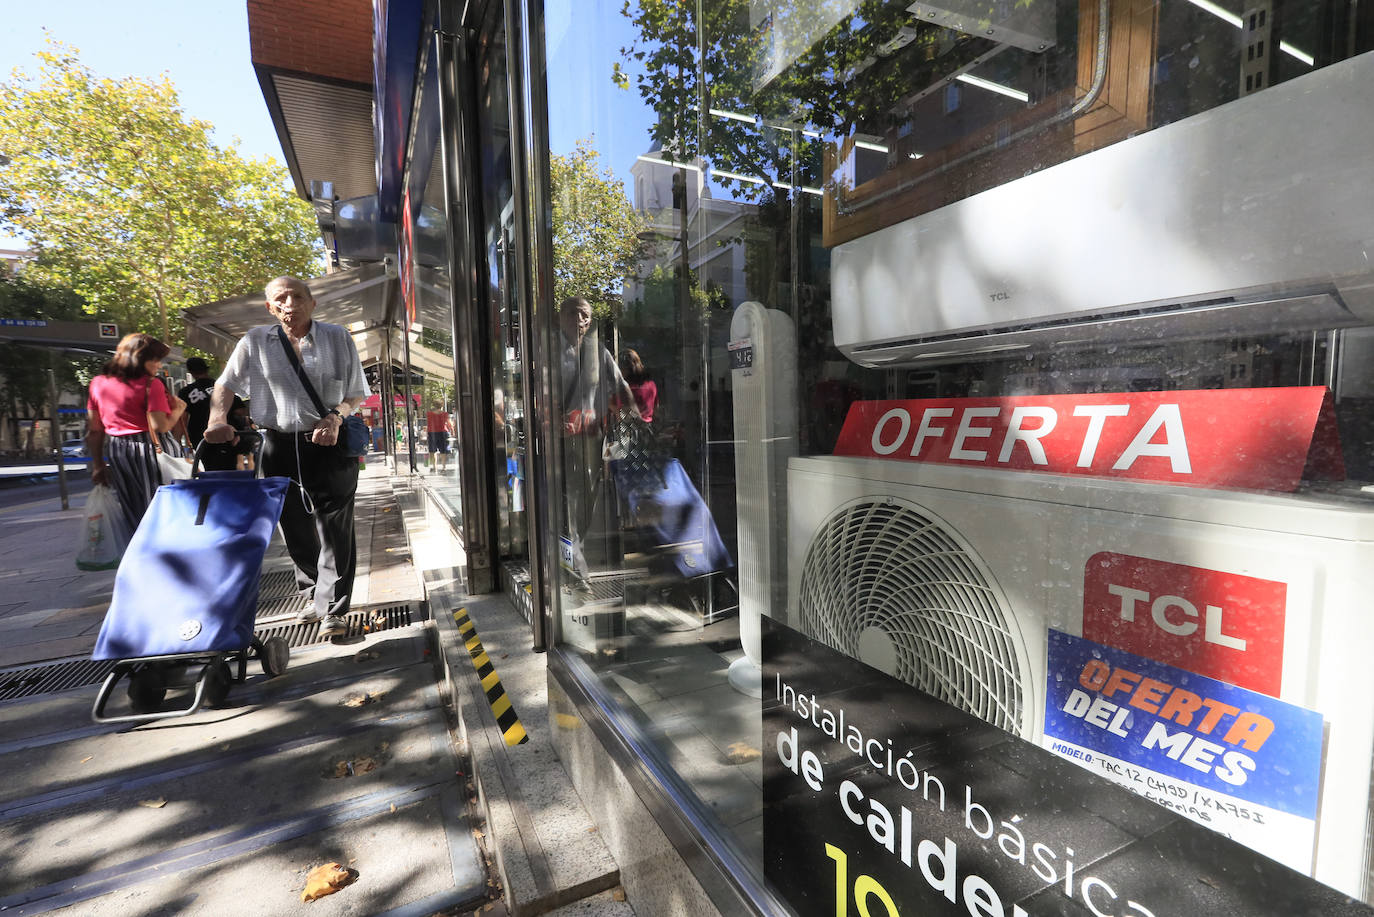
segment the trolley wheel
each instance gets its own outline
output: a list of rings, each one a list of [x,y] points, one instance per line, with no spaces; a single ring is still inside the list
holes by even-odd
[[[271,678],[277,677],[285,672],[288,666],[290,657],[290,646],[282,636],[270,636],[261,646],[259,650],[259,657],[261,669],[266,677]]]
[[[218,660],[208,665],[204,676],[206,681],[203,699],[203,704],[208,707],[215,708],[221,706],[226,699],[232,684],[232,673],[228,663],[222,660]]]
[[[165,697],[167,689],[165,674],[158,665],[142,664],[131,670],[128,676],[127,693],[133,713],[146,714],[158,711]]]

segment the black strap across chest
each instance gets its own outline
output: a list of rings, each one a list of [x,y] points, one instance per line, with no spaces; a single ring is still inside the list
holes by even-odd
[[[282,327],[278,326],[276,330],[281,342],[301,384],[310,398],[319,416],[323,419],[328,412],[304,370],[294,348]]]

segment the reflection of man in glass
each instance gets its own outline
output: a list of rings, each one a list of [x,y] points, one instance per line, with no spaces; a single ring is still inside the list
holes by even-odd
[[[633,396],[612,354],[599,343],[599,337],[592,327],[592,307],[585,298],[569,297],[559,306],[560,347],[560,380],[563,416],[563,465],[569,535],[572,541],[574,572],[582,578],[587,572],[582,540],[589,528],[603,466],[603,436],[612,394],[635,414]]]

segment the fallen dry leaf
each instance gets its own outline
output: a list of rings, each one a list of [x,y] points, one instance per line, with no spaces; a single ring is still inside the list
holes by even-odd
[[[367,756],[360,756],[354,759],[337,762],[334,768],[333,777],[338,778],[357,776],[371,772],[379,767],[379,762],[374,758]]]
[[[331,862],[317,867],[308,874],[305,888],[301,896],[301,901],[308,902],[336,892],[351,883],[355,877],[355,873],[336,862]]]
[[[154,799],[140,800],[138,804],[143,807],[154,808],[160,808],[166,805],[166,798],[159,797]]]
[[[726,762],[733,765],[746,763],[758,759],[761,755],[761,751],[745,742],[736,742],[727,747]]]
[[[93,756],[89,755],[81,759],[80,763],[84,764],[88,762],[93,759]]]
[[[618,886],[612,890],[612,899],[617,902],[622,902],[626,900],[626,893],[622,887]]]
[[[344,700],[343,704],[345,707],[356,708],[368,705],[380,701],[381,694],[372,694],[365,692],[351,694]]]

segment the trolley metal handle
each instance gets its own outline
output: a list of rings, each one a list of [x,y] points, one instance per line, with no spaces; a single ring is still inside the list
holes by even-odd
[[[202,458],[202,449],[207,446],[226,445],[247,442],[251,443],[251,448],[254,459],[255,469],[260,469],[264,441],[264,437],[259,431],[251,430],[236,430],[236,439],[227,444],[217,444],[209,443],[203,438],[197,444],[193,453],[191,473],[192,478],[200,477],[205,469],[201,468]]]

